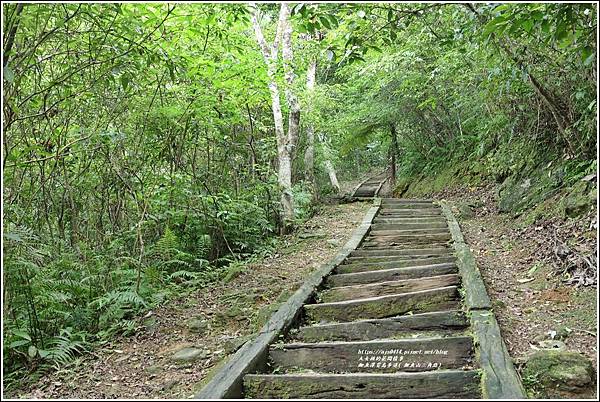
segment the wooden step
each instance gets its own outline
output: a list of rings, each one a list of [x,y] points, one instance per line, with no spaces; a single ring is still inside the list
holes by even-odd
[[[364,264],[386,262],[409,262],[414,260],[426,258],[449,257],[453,256],[450,249],[446,249],[449,250],[443,254],[434,254],[426,255],[428,254],[418,255],[400,255],[396,256],[392,255],[384,255],[380,256],[376,255],[371,256],[367,256],[349,257],[344,260],[342,264],[344,265],[353,264]]]
[[[409,235],[379,235],[366,237],[361,246],[365,248],[393,246],[411,247],[438,247],[449,243],[451,236],[449,232],[445,234],[425,235],[417,235],[413,236]]]
[[[471,336],[457,336],[457,337],[362,341],[352,342],[293,343],[270,345],[269,356],[273,366],[283,370],[309,369],[321,372],[374,372],[378,373],[401,372],[417,372],[471,367],[473,355],[473,342]]]
[[[265,399],[269,398],[314,399],[399,399],[403,398],[436,399],[440,398],[447,399],[464,399],[481,398],[480,383],[480,375],[477,371],[449,370],[441,370],[430,372],[398,373],[386,374],[353,373],[343,374],[249,374],[244,377],[244,393],[246,398]]]
[[[362,319],[383,318],[405,314],[409,312],[418,313],[454,309],[459,305],[459,295],[457,286],[449,286],[441,288],[398,294],[388,295],[355,300],[349,300],[327,303],[308,304],[304,306],[306,317],[312,323],[332,322],[344,322]],[[345,274],[349,275],[360,275],[358,274]]]
[[[404,208],[384,207],[379,210],[378,216],[387,215],[410,216],[442,216],[442,210],[439,208],[408,207]]]
[[[336,287],[370,283],[394,280],[401,280],[426,277],[441,275],[458,273],[457,265],[435,264],[430,266],[422,266],[403,268],[395,268],[353,273],[337,274],[330,275],[326,280],[326,285],[330,287]]]
[[[372,229],[369,233],[367,238],[372,237],[400,236],[404,238],[428,237],[433,238],[440,236],[444,239],[441,240],[446,240],[450,239],[451,235],[448,228],[435,228],[413,229]]]
[[[382,205],[391,204],[402,204],[406,203],[413,204],[433,204],[433,200],[427,199],[411,199],[405,198],[407,199],[393,198],[382,198]]]
[[[454,264],[457,258],[453,256],[440,256],[442,257],[422,258],[417,258],[409,260],[399,261],[380,262],[370,263],[357,263],[340,265],[333,271],[337,274],[341,274],[372,271],[398,268],[419,267],[443,264]]]
[[[378,217],[373,219],[373,224],[404,224],[408,225],[413,224],[441,224],[439,223],[448,224],[444,217]]]
[[[428,256],[448,254],[451,250],[447,247],[443,248],[424,248],[402,249],[390,249],[386,247],[379,250],[371,249],[359,249],[355,250],[350,253],[350,258],[355,257],[370,257],[393,256],[405,256],[412,258],[415,256]]]
[[[421,234],[413,232],[405,234],[397,234],[397,231],[371,231],[365,239],[365,243],[370,242],[384,241],[387,242],[398,242],[418,240],[423,242],[430,241],[447,241],[451,239],[451,235],[449,231],[445,231],[428,234],[428,233]]]
[[[423,209],[442,210],[438,205],[427,203],[393,203],[383,202],[381,208],[383,210],[390,210],[413,209]]]
[[[447,223],[443,221],[428,223],[375,223],[371,225],[371,231],[386,230],[397,230],[401,231],[412,230],[421,230],[444,229],[448,229]]]
[[[378,283],[354,285],[340,287],[336,287],[322,291],[319,295],[320,301],[324,303],[335,302],[347,300],[363,299],[382,296],[399,294],[446,287],[459,284],[460,280],[457,274],[444,275],[414,279],[378,282]]]
[[[395,338],[409,336],[417,332],[434,331],[439,334],[453,334],[469,326],[468,321],[464,313],[458,310],[422,313],[381,319],[361,320],[343,323],[318,324],[300,327],[292,336],[296,341],[303,342],[336,341],[349,341],[370,340],[388,338]]]

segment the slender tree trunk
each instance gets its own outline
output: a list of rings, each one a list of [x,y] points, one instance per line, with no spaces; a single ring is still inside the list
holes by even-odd
[[[396,157],[398,153],[397,133],[396,128],[394,123],[390,123],[390,132],[391,138],[389,154],[390,152],[390,158],[391,178],[392,186],[394,186],[396,182]]]
[[[336,172],[332,163],[329,159],[324,160],[324,165],[328,173],[331,185],[333,186],[337,193],[341,192],[340,191],[340,186],[337,177]]]
[[[287,145],[291,159],[294,159],[296,145],[298,141],[300,122],[300,104],[293,90],[293,85],[295,77],[292,64],[293,58],[293,51],[291,38],[292,34],[292,27],[289,19],[290,11],[288,3],[281,3],[281,14],[286,16],[280,20],[283,25],[282,34],[282,55],[284,74],[286,84],[285,95],[289,107]]]
[[[318,191],[315,179],[314,164],[315,149],[314,146],[314,127],[312,123],[309,123],[306,131],[306,139],[307,143],[304,157],[304,161],[306,176],[308,181],[312,187],[312,191],[314,199],[318,199]],[[316,69],[317,63],[316,58],[313,58],[308,68],[307,75],[307,89],[310,95],[314,90],[316,75]]]
[[[278,156],[278,181],[281,191],[282,219],[284,233],[290,227],[294,217],[293,198],[291,179],[291,164],[293,143],[289,141],[289,133],[294,134],[294,128],[290,127],[287,137],[284,131],[283,117],[281,108],[279,88],[276,79],[279,43],[282,37],[284,29],[289,25],[288,19],[290,11],[287,3],[282,3],[274,41],[272,46],[267,45],[266,41],[259,23],[259,12],[255,4],[251,4],[252,16],[252,22],[254,29],[256,38],[262,53],[266,65],[269,82],[268,86],[271,94],[272,106],[277,144]],[[291,25],[288,31],[291,42]],[[295,133],[297,137],[297,126]]]
[[[330,151],[325,136],[321,133],[319,135],[319,139],[322,145],[323,153],[323,159],[324,159],[323,163],[327,172],[329,176],[330,182],[332,186],[335,189],[336,193],[340,193],[340,187],[335,169],[330,159]]]

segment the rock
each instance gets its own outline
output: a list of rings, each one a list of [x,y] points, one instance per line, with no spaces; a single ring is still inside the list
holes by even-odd
[[[192,347],[186,347],[177,351],[171,358],[173,360],[179,363],[187,363],[195,361],[202,358],[207,357],[208,353],[205,350]]]
[[[561,201],[561,211],[564,216],[574,218],[582,215],[595,205],[597,197],[595,189],[589,190],[590,184],[587,182],[578,182],[571,190],[569,194]]]
[[[178,384],[178,380],[173,379],[166,382],[161,386],[161,390],[163,391],[167,391],[171,389],[176,385]]]
[[[546,199],[553,189],[557,188],[563,183],[564,175],[564,168],[558,167],[553,169],[549,167],[540,166],[532,170],[523,166],[519,174],[510,176],[502,183],[498,190],[498,207],[500,212],[508,212],[517,214],[530,207],[536,205]]]
[[[327,243],[335,247],[339,246],[340,244],[340,240],[338,239],[331,239],[327,240]]]
[[[160,365],[153,365],[145,368],[145,371],[150,374],[156,374],[158,373],[162,370],[162,366]]]
[[[566,346],[563,341],[553,339],[549,339],[547,340],[543,340],[539,342],[540,347],[543,349],[559,351],[564,351],[566,350]]]
[[[459,216],[467,219],[472,218],[475,216],[473,209],[466,203],[457,203],[457,208],[459,212]]]
[[[223,347],[226,354],[230,354],[234,353],[240,348],[247,342],[249,338],[248,336],[243,336],[245,337],[241,337],[231,338],[225,341]]]
[[[323,232],[315,231],[317,232],[313,232],[301,233],[297,236],[302,239],[317,238],[323,238],[327,235]]]
[[[561,391],[574,392],[576,393],[583,392],[593,384],[593,367],[591,361],[579,353],[565,351],[547,350],[542,350],[535,353],[529,357],[523,371],[523,378],[526,385],[544,396],[552,396]]]
[[[209,328],[209,324],[206,320],[199,318],[196,318],[192,319],[187,322],[187,326],[190,331],[191,332],[200,334],[205,332]]]

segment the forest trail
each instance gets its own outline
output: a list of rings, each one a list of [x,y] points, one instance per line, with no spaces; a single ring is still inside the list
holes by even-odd
[[[481,278],[465,245],[457,223],[447,206],[427,200],[375,199],[375,204],[367,214],[362,225],[330,266],[326,265],[320,277],[312,278],[289,300],[263,329],[260,336],[246,345],[214,376],[197,397],[202,398],[240,397],[257,398],[523,398],[523,389],[502,340]]]
[[[379,196],[383,186],[390,178],[389,172],[387,170],[376,175],[368,177],[368,178],[358,184],[354,189],[351,196],[353,198],[370,198]]]

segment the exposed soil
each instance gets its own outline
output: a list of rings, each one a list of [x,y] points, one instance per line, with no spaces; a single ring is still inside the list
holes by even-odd
[[[211,370],[236,350],[265,323],[281,302],[285,301],[303,282],[309,274],[334,256],[350,237],[371,204],[360,202],[350,204],[324,206],[320,213],[305,223],[295,234],[283,237],[277,253],[259,262],[246,265],[229,283],[214,284],[179,298],[149,313],[140,322],[140,327],[135,335],[117,340],[90,355],[78,359],[72,364],[43,378],[37,384],[10,391],[8,397],[31,398],[73,398],[78,399],[101,398],[190,398],[197,392]],[[192,363],[182,364],[171,361],[174,351],[187,346],[203,349],[203,356]],[[188,323],[191,318],[205,319],[208,327],[197,333],[189,332]]]
[[[481,188],[463,188],[444,191],[430,196],[437,199],[445,199],[456,205],[469,203],[473,216],[468,218],[469,213],[461,213],[459,208],[455,208],[466,241],[470,246],[483,277],[505,341],[519,371],[528,355],[540,347],[539,341],[550,340],[562,340],[568,350],[582,353],[592,360],[595,370],[597,369],[597,286],[588,284],[597,276],[596,252],[597,248],[597,219],[596,209],[577,219],[544,218],[535,220],[533,224],[525,225],[524,220],[498,213],[496,198],[493,186]],[[568,396],[591,398],[595,397],[595,391],[589,394]],[[588,258],[594,265],[593,270],[583,259]]]

